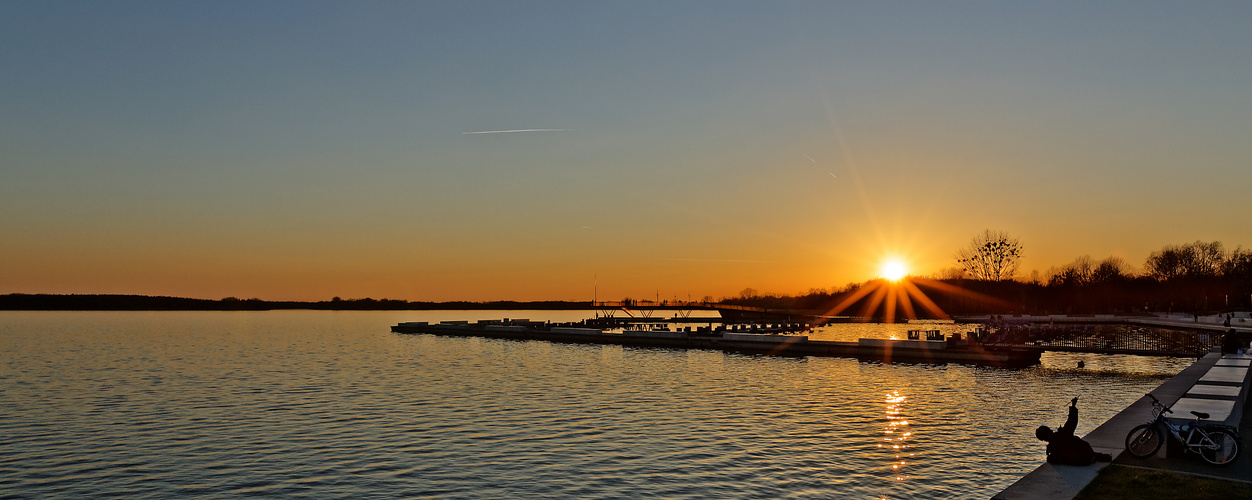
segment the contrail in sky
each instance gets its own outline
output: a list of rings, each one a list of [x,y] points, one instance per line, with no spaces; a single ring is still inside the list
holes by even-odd
[[[817,162],[812,158],[806,154],[802,153],[801,154],[812,162],[816,164]]]
[[[501,130],[483,131],[463,132],[462,135],[487,134],[511,133],[526,132],[553,132],[568,131],[571,129],[515,129],[513,130]]]
[[[772,261],[750,260],[722,259],[705,259],[683,258],[671,258],[666,260],[675,261],[702,262],[717,262],[740,263],[772,263]]]

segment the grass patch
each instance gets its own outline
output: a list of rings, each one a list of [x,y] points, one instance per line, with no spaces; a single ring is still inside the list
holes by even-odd
[[[1110,465],[1101,470],[1095,479],[1076,496],[1074,500],[1141,499],[1147,496],[1158,498],[1185,498],[1189,500],[1220,499],[1252,499],[1252,484],[1191,476],[1158,470]]]

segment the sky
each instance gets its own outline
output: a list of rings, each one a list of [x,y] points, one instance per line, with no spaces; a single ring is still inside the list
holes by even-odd
[[[438,301],[676,299],[734,296],[747,287],[763,293],[794,294],[874,279],[883,261],[894,256],[919,276],[955,266],[956,251],[986,229],[1007,231],[1023,245],[1022,273],[1063,265],[1082,255],[1123,258],[1135,266],[1164,246],[1201,240],[1252,247],[1252,2],[1074,2],[404,1],[57,1],[0,1],[0,293],[101,293],[298,300],[364,297]]]

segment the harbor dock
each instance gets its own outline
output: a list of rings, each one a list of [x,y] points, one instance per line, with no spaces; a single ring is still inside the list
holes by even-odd
[[[405,322],[392,326],[391,330],[396,333],[547,341],[567,343],[612,344],[628,346],[685,349],[708,349],[732,352],[786,356],[846,357],[872,361],[938,364],[954,363],[1013,368],[1031,366],[1039,363],[1042,350],[1018,347],[985,346],[978,343],[976,335],[944,337],[936,332],[928,333],[926,339],[912,337],[908,340],[860,339],[856,342],[823,341],[813,340],[786,325],[750,330],[695,328],[685,328],[678,331],[655,329],[613,331],[579,326],[557,326],[520,320],[478,322],[454,321],[431,324],[424,322]]]

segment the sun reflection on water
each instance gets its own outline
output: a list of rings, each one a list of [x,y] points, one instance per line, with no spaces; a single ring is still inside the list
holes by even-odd
[[[911,464],[913,453],[909,452],[910,447],[908,443],[912,435],[908,420],[902,413],[902,408],[908,398],[896,391],[886,394],[886,412],[887,424],[883,431],[884,435],[883,440],[877,447],[890,452],[892,456],[890,463],[892,473],[897,482],[903,481],[911,477],[904,470],[906,466]]]

